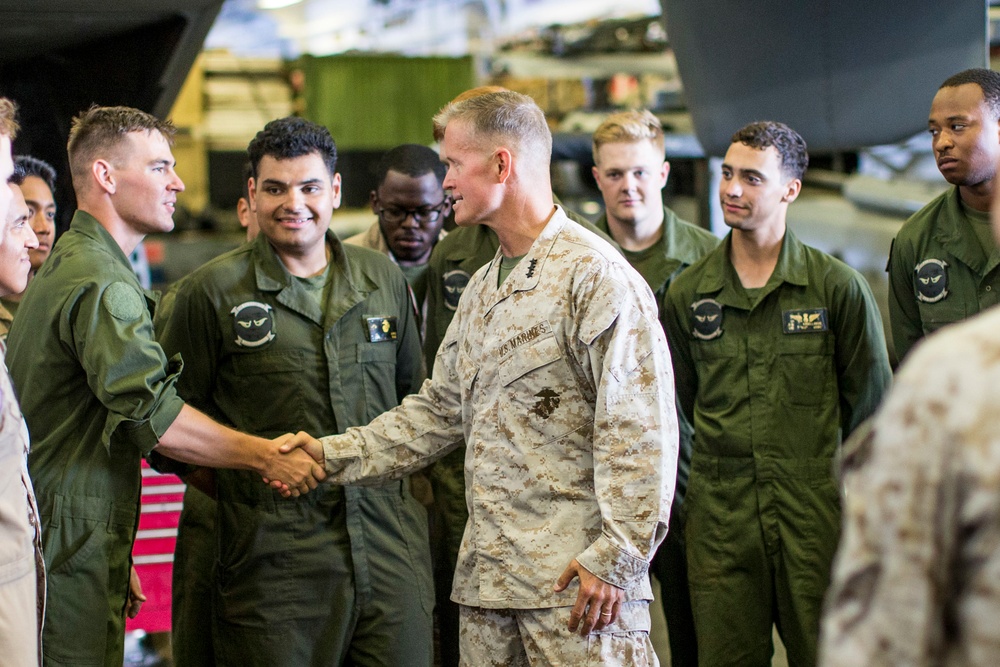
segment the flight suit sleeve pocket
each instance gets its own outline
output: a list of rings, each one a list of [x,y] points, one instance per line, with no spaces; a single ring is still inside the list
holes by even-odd
[[[533,371],[543,367],[562,358],[562,352],[553,335],[548,335],[516,349],[504,360],[500,362],[499,377],[502,385],[506,387],[519,378]]]

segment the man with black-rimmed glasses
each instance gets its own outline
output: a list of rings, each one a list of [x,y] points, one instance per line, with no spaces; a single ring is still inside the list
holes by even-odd
[[[377,188],[370,193],[371,208],[378,218],[368,230],[347,239],[346,242],[376,250],[390,257],[399,266],[413,291],[415,308],[420,317],[422,334],[426,311],[427,277],[428,263],[432,249],[443,234],[442,226],[452,204],[442,188],[446,168],[435,151],[427,147],[415,144],[405,144],[393,148],[384,155],[377,167]]]

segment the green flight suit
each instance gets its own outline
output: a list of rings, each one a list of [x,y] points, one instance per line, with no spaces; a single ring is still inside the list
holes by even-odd
[[[458,608],[449,598],[459,550],[468,518],[466,503],[464,470],[465,450],[464,445],[444,456],[428,470],[433,492],[436,531],[440,536],[440,544],[434,545],[435,583],[443,665],[449,667],[458,663]],[[431,254],[426,275],[427,305],[423,348],[428,374],[433,368],[438,349],[455,313],[459,299],[473,273],[493,259],[500,244],[496,233],[484,225],[455,228],[437,242]],[[563,207],[568,217],[618,247],[610,236],[579,215]]]
[[[426,513],[412,496],[405,480],[378,487],[343,487],[326,484],[301,497],[284,499],[261,483],[256,474],[220,469],[217,473],[215,636],[216,661],[220,665],[430,665],[432,657],[432,622],[433,596]],[[302,284],[286,271],[265,236],[205,264],[179,286],[172,314],[161,335],[164,349],[180,352],[188,365],[177,388],[192,404],[242,430],[266,437],[302,430],[318,435],[363,425],[419,388],[422,373],[418,329],[403,274],[388,258],[370,250],[341,244],[332,233],[326,234],[332,257],[323,310]]]
[[[214,499],[189,483],[185,490],[175,545],[171,586],[171,656],[175,667],[216,667],[213,639],[212,600],[214,593],[213,571],[216,540],[215,526],[216,504]],[[156,331],[160,337],[172,312],[177,290],[185,279],[180,279],[161,298],[153,320]],[[153,456],[150,462],[156,465],[159,459]]]
[[[898,233],[891,247],[888,266],[890,327],[897,360],[902,360],[918,340],[944,326],[970,317],[1000,301],[1000,252],[995,248],[987,255],[963,209],[957,185],[933,200],[907,220]]]
[[[678,467],[669,531],[653,558],[650,569],[661,583],[660,596],[667,624],[672,667],[694,667],[697,663],[697,648],[687,578],[682,509],[690,468],[693,428],[678,409],[679,444]],[[663,231],[659,241],[649,248],[639,252],[622,251],[626,258],[643,277],[654,293],[661,323],[666,331],[664,319],[667,291],[671,283],[680,273],[719,245],[719,239],[708,231],[684,221],[664,205]],[[610,235],[606,214],[595,221],[595,227]]]
[[[789,665],[815,665],[821,607],[838,538],[840,515],[834,464],[843,438],[875,411],[892,378],[878,309],[864,277],[843,263],[798,241],[791,231],[786,231],[776,268],[753,302],[729,260],[730,238],[674,280],[668,292],[666,319],[680,404],[694,426],[693,458],[685,507],[688,569],[700,665],[764,666],[772,664],[772,624],[776,624],[788,652]]]
[[[28,463],[41,514],[44,556],[49,577],[43,641],[46,665],[103,665],[119,667],[123,664],[124,614],[140,494],[140,459],[153,448],[184,406],[174,388],[180,361],[169,362],[154,338],[150,312],[155,301],[141,289],[127,258],[110,234],[90,215],[77,210],[70,227],[26,291],[8,338],[8,363],[33,440]]]

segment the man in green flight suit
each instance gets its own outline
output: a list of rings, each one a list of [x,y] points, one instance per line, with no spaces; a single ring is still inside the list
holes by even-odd
[[[485,224],[454,228],[438,242],[431,253],[426,275],[427,290],[423,348],[428,374],[433,370],[438,349],[455,314],[459,300],[473,273],[493,260],[500,245],[497,234]],[[464,469],[465,449],[460,447],[437,462],[429,469],[440,541],[435,546],[435,575],[442,667],[453,667],[458,664],[458,607],[449,597],[461,542],[468,518],[466,505]],[[560,206],[571,220],[615,245],[610,236],[576,213],[565,208],[553,194],[555,203]],[[463,92],[452,100],[452,104],[483,95],[509,91],[501,86],[482,86]],[[433,130],[435,140],[440,143],[444,137],[444,128],[435,123]]]
[[[861,275],[843,263],[800,242],[784,224],[788,205],[798,196],[808,159],[803,138],[781,122],[752,123],[734,134],[722,167],[720,196],[725,222],[733,229],[720,246],[675,279],[668,290],[666,320],[681,408],[694,426],[693,456],[685,506],[688,570],[700,665],[770,666],[772,655],[772,625],[777,625],[791,665],[815,665],[821,607],[838,538],[840,511],[833,464],[842,440],[875,410],[891,379],[880,316],[870,290]]]
[[[938,168],[947,182],[955,186],[932,201],[910,218],[899,231],[890,250],[888,269],[890,285],[889,300],[890,327],[897,360],[902,360],[921,338],[945,325],[965,319],[1000,302],[1000,252],[992,235],[989,217],[997,165],[1000,158],[1000,73],[985,69],[969,69],[952,76],[941,85],[932,102],[928,124]]]
[[[327,129],[296,117],[270,121],[248,146],[251,164],[250,199],[261,232],[256,240],[207,263],[182,282],[161,338],[165,351],[179,352],[188,365],[177,386],[181,395],[210,414],[255,434],[272,434],[296,427],[319,434],[365,424],[420,387],[422,362],[416,320],[404,276],[389,258],[370,250],[340,243],[329,229],[331,213],[340,203],[340,175],[336,173],[336,146]],[[414,500],[405,481],[369,488],[322,486],[307,497],[284,499],[238,470],[216,472],[218,549],[214,607],[216,660],[219,665],[431,665],[433,596],[425,510]]]
[[[719,239],[710,233],[680,219],[663,204],[662,192],[667,182],[670,166],[664,159],[664,136],[661,123],[651,112],[643,110],[611,114],[593,134],[594,177],[604,199],[605,214],[594,224],[618,243],[625,258],[643,277],[654,293],[662,325],[667,290],[672,280],[719,244]],[[698,661],[688,586],[681,509],[690,466],[692,427],[681,418],[679,422],[680,443],[677,478],[669,532],[651,563],[651,570],[661,583],[660,596],[669,632],[671,666],[676,667],[694,667]]]
[[[175,387],[182,362],[168,358],[154,340],[150,309],[156,301],[142,290],[127,258],[146,233],[170,231],[177,194],[183,189],[170,148],[173,126],[139,110],[122,107],[93,107],[74,119],[67,150],[79,208],[71,225],[26,292],[8,338],[8,364],[33,441],[28,463],[38,500],[48,585],[43,644],[46,665],[123,665],[124,615],[135,616],[143,598],[131,562],[131,549],[138,521],[141,457],[154,450],[184,462],[213,467],[223,466],[247,470],[264,491],[260,476],[285,481],[296,495],[313,487],[326,475],[310,458],[289,459],[277,450],[286,437],[270,441],[219,425],[178,397]]]

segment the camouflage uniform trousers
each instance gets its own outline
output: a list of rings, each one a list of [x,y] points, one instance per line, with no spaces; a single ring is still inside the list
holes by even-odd
[[[491,609],[460,605],[460,667],[519,667],[533,665],[550,665],[554,667],[581,667],[585,665],[598,665],[632,667],[658,667],[659,663],[649,638],[650,620],[648,601],[638,600],[623,604],[618,619],[603,630],[583,636],[567,629],[572,607],[532,609]]]

